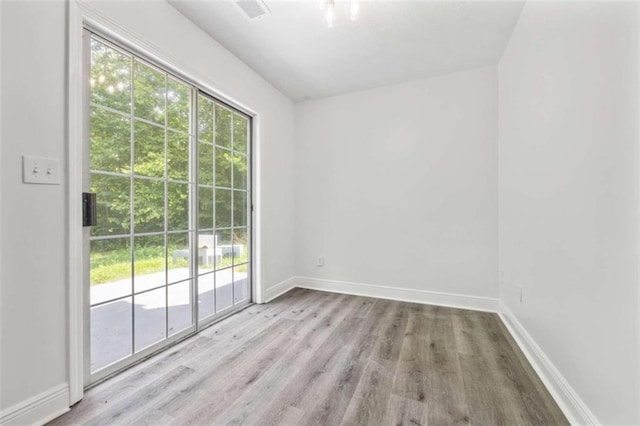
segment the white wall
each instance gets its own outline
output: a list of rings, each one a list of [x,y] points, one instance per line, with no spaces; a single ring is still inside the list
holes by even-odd
[[[2,354],[0,369],[0,409],[12,405],[67,381],[66,320],[67,307],[66,278],[66,256],[65,191],[63,186],[21,185],[21,154],[28,154],[63,158],[65,127],[65,26],[66,12],[63,3],[0,2],[2,13],[0,27],[2,77],[2,113],[1,134],[2,154],[0,166],[2,202],[0,217],[2,230],[1,286],[0,343]]]
[[[2,335],[0,342],[2,349],[0,409],[5,409],[67,381],[67,352],[66,211],[65,186],[35,186],[21,184],[21,153],[57,157],[65,164],[66,66],[66,5],[61,1],[25,2],[2,2],[1,24],[2,62],[1,182],[2,204],[0,225],[2,229],[1,306]],[[293,204],[294,106],[289,100],[165,2],[97,2],[90,5],[100,14],[153,46],[184,67],[185,71],[205,78],[204,82],[259,113],[262,161],[260,165],[262,226],[261,243],[263,265],[260,274],[267,288],[293,276]]]
[[[496,70],[492,67],[296,104],[296,273],[300,276],[414,289],[490,297],[497,297],[497,93]],[[317,254],[324,255],[325,267],[315,267]]]
[[[502,299],[597,418],[605,424],[640,424],[638,326],[638,79],[637,4],[601,2],[527,2],[499,66],[499,188],[500,269],[505,273],[500,289]],[[518,285],[523,287],[523,300],[520,304]]]

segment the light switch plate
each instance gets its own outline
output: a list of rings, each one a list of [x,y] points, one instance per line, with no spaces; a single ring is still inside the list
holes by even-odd
[[[27,155],[23,155],[22,170],[23,168],[23,182],[29,184],[60,185],[60,164],[58,159],[52,158],[40,157]]]

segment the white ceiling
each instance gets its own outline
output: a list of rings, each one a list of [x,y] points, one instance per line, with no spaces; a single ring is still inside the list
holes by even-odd
[[[349,21],[345,2],[336,2],[336,25],[328,29],[317,0],[295,1],[265,1],[272,13],[259,20],[249,20],[232,0],[168,0],[172,5],[281,91],[295,101],[313,99],[347,92],[414,80],[497,63],[509,39],[523,6],[524,1],[470,2],[444,1],[361,1],[359,17],[356,21]]]

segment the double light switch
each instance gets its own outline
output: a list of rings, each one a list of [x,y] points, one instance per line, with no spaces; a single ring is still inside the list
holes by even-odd
[[[23,161],[22,165],[23,173],[23,183],[34,184],[57,185],[61,184],[60,175],[60,164],[58,159],[23,155]]]

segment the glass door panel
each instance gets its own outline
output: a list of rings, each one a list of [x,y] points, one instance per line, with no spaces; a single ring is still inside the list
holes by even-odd
[[[91,229],[90,277],[91,351],[90,374],[98,372],[164,341],[177,332],[194,327],[192,308],[193,277],[190,252],[190,236],[195,224],[191,224],[190,205],[193,196],[190,166],[192,87],[179,82],[164,72],[93,36],[90,43],[91,66],[89,95],[91,112],[89,118],[90,140],[90,170],[91,190],[98,195],[98,225]]]
[[[251,299],[249,280],[250,273],[249,206],[249,165],[248,156],[249,119],[207,96],[200,94],[198,98],[199,179],[198,179],[200,199],[199,210],[200,240],[204,241],[203,230],[213,237],[213,263],[199,261],[199,320],[205,319],[247,302]],[[201,250],[206,247],[210,250],[212,245],[203,242],[198,244]]]

